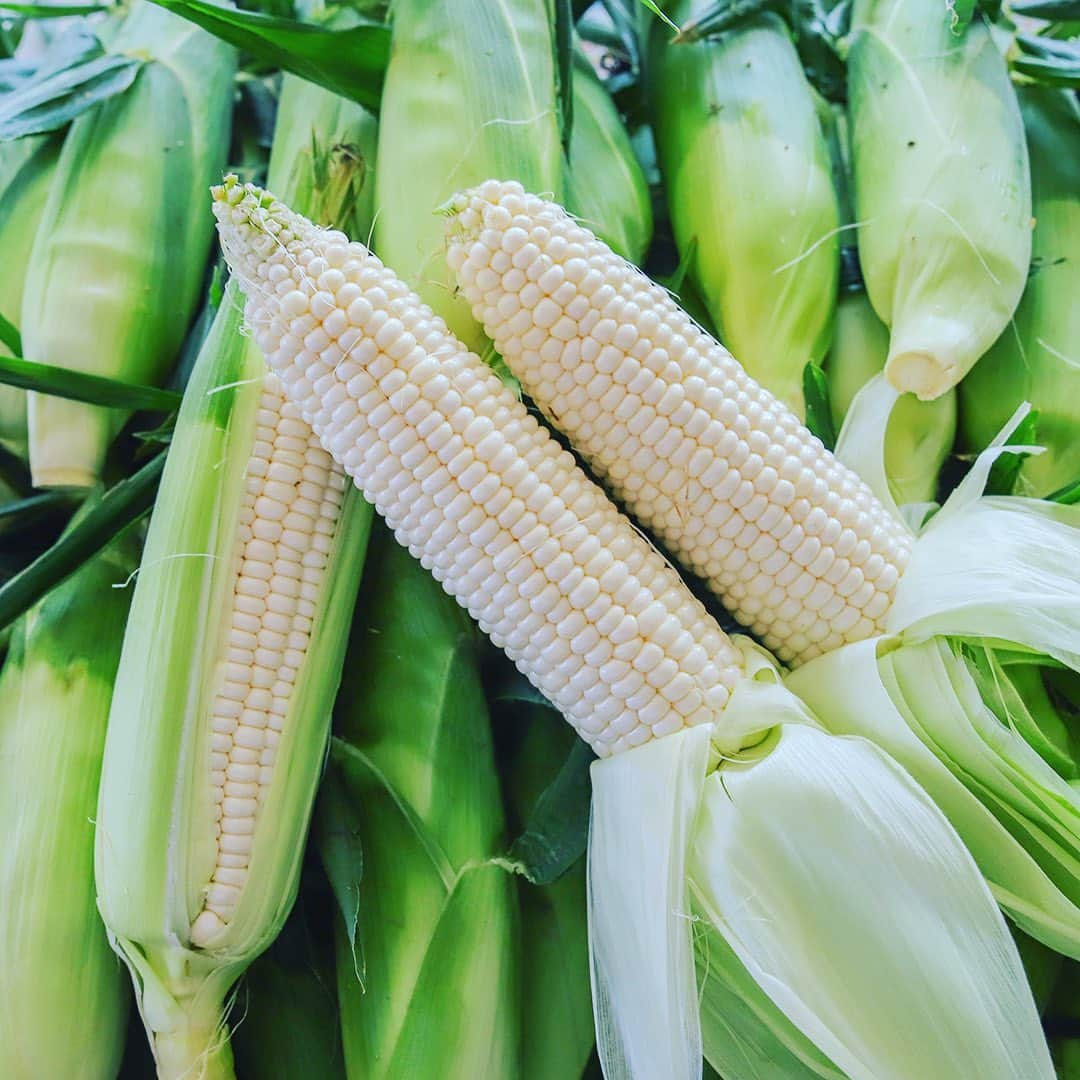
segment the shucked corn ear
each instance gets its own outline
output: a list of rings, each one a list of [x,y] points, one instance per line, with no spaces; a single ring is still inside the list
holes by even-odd
[[[1031,274],[1015,317],[991,349],[960,385],[962,431],[969,449],[978,451],[989,444],[1016,407],[1026,399],[1038,410],[1036,440],[1047,452],[1029,456],[1020,467],[1024,492],[1043,497],[1080,479],[1080,441],[1077,432],[1080,373],[1080,249],[1080,109],[1072,92],[1030,87],[1019,91],[1030,159],[1035,223]]]
[[[118,540],[35,606],[18,625],[0,679],[0,808],[8,835],[0,849],[0,943],[4,957],[0,970],[0,1074],[9,1080],[66,1077],[107,1080],[116,1076],[123,1050],[129,997],[123,968],[110,949],[96,906],[93,870],[94,820],[109,704],[122,643],[130,593],[122,587],[134,564],[131,538]]]
[[[480,353],[487,346],[464,301],[457,298],[446,266],[441,224],[434,211],[457,189],[493,175],[516,176],[535,190],[562,193],[562,154],[559,135],[552,21],[548,0],[509,0],[496,4],[477,4],[472,0],[395,0],[393,7],[393,46],[381,100],[381,130],[377,164],[375,242],[382,254],[469,347]]]
[[[803,661],[848,641],[879,633],[910,549],[910,537],[853,473],[839,464],[781,403],[752,381],[734,358],[694,324],[669,296],[561,211],[512,182],[482,187],[453,201],[449,256],[462,292],[524,388],[625,504],[690,567],[706,579],[730,611],[783,660]]]
[[[856,0],[853,6],[848,79],[859,253],[870,299],[891,333],[885,375],[894,388],[933,400],[960,381],[1007,326],[1023,291],[1031,253],[1031,191],[1021,118],[1005,62],[980,14],[958,31],[956,12],[935,0]]]
[[[692,568],[700,571],[729,608],[788,660],[814,663],[823,692],[811,698],[829,729],[878,739],[933,789],[971,846],[1004,904],[1029,932],[1074,955],[1080,945],[1079,875],[1060,864],[1074,864],[1080,841],[1071,795],[1058,779],[1026,766],[1032,750],[1011,727],[988,756],[965,749],[954,758],[939,745],[960,732],[978,746],[986,706],[954,680],[953,696],[898,694],[888,713],[862,707],[870,692],[849,693],[855,682],[876,685],[878,638],[888,632],[913,645],[939,634],[1010,642],[1042,659],[1080,670],[1080,593],[1074,569],[1080,557],[1080,509],[1014,500],[981,499],[982,486],[1000,444],[983,456],[941,513],[915,538],[891,511],[881,452],[896,392],[884,384],[868,387],[852,406],[865,414],[845,427],[839,452],[860,463],[874,487],[858,480],[674,305],[669,296],[550,203],[523,193],[519,185],[493,182],[453,200],[449,257],[464,293],[523,387],[623,499]],[[1018,836],[1010,836],[972,797],[1004,815],[993,791],[1005,758],[1021,762],[1021,784],[1004,784]],[[905,755],[912,736],[908,723],[935,751],[914,766]],[[961,784],[939,784],[942,757],[955,761]],[[991,786],[973,780],[975,763],[997,779]],[[844,613],[843,604],[864,605],[861,618]]]
[[[952,448],[956,427],[956,393],[951,390],[933,401],[924,402],[907,393],[898,400],[889,418],[885,449],[885,467],[891,492],[897,504],[932,502],[936,496],[939,472]],[[832,343],[826,364],[833,421],[839,430],[855,396],[869,381],[880,374],[888,351],[889,331],[876,315],[864,290],[860,288],[844,290],[838,298]]]
[[[103,102],[76,119],[67,134],[36,238],[22,307],[21,328],[25,355],[32,360],[140,383],[156,383],[174,360],[198,301],[212,233],[197,209],[212,178],[220,173],[228,147],[235,66],[235,50],[193,24],[143,0],[136,0],[112,45],[114,51],[148,56],[130,89]],[[30,393],[28,407],[30,465],[36,486],[87,486],[98,477],[107,448],[126,416],[111,409]]]
[[[24,284],[29,270],[32,246],[55,170],[60,143],[56,138],[26,137],[12,142],[0,143],[0,249],[4,254],[0,264],[0,314],[17,327],[20,321]],[[25,453],[26,433],[26,391],[0,383],[0,440]],[[0,356],[11,354],[0,341]]]
[[[320,234],[269,196],[231,179],[215,191],[215,211],[229,264],[248,297],[246,321],[292,399],[301,402],[331,454],[340,454],[346,470],[362,470],[365,494],[410,550],[450,592],[466,602],[471,615],[602,756],[710,718],[724,705],[739,675],[739,656],[698,603],[690,601],[673,569],[642,539],[513,395],[447,332],[445,325],[372,255],[337,231]],[[411,474],[408,463],[426,453],[429,437],[433,453],[418,477]],[[348,423],[330,422],[338,406],[353,401]],[[298,287],[306,279],[317,288],[311,296]]]
[[[779,16],[764,12],[721,37],[693,44],[671,44],[670,28],[656,19],[649,77],[655,92],[655,128],[673,228],[679,250],[724,342],[759,383],[801,416],[803,411],[802,376],[807,362],[820,362],[828,347],[836,294],[838,259],[838,207],[830,170],[830,160],[811,89],[788,31]],[[712,0],[682,0],[667,12],[680,24],[707,8]]]
[[[617,252],[636,264],[643,259],[651,239],[653,222],[649,189],[627,133],[610,95],[581,50],[574,53],[572,81],[573,99],[573,120],[566,164],[566,199],[569,210],[588,224]]]
[[[359,243],[315,227],[265,192],[229,176],[213,195],[225,255],[247,296],[246,316],[261,350],[323,440],[406,545],[603,756],[593,775],[604,794],[594,806],[591,863],[594,967],[602,1059],[613,1075],[692,1077],[701,1067],[687,891],[695,890],[713,921],[789,1016],[852,1075],[903,1075],[903,1069],[952,1076],[960,1064],[984,1076],[1051,1076],[1049,1058],[1015,949],[971,859],[935,807],[891,761],[864,741],[834,740],[815,729],[806,708],[767,675],[769,664],[727,638],[677,576],[487,367],[449,334],[445,324]],[[757,745],[735,768],[751,809],[733,808],[710,748],[714,737],[722,754]],[[842,926],[856,944],[830,950],[831,974],[824,979],[800,949],[821,929],[840,947]],[[827,822],[820,861],[804,857],[818,820]],[[860,863],[849,862],[844,895],[833,888],[836,866],[857,849]],[[805,830],[795,860],[781,838],[795,821]],[[753,858],[754,829],[767,843],[764,864]],[[696,832],[699,806],[707,806],[710,833]],[[816,898],[792,913],[791,896]],[[848,981],[870,992],[850,996]]]

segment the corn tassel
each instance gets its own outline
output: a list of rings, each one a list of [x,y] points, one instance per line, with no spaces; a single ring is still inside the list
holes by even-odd
[[[55,170],[60,142],[54,138],[27,137],[10,143],[0,143],[0,251],[5,252],[0,267],[0,314],[12,324],[19,324],[24,285],[31,262],[31,253],[35,236]],[[26,391],[0,383],[0,440],[22,456],[26,454]],[[0,356],[10,355],[10,350],[0,341]]]
[[[885,376],[896,389],[931,401],[959,382],[1009,323],[1023,290],[1031,253],[1031,193],[1022,122],[1005,61],[980,15],[961,31],[955,30],[956,12],[935,0],[857,0],[853,7],[848,76],[859,253],[868,293],[876,312],[891,331]]]
[[[213,196],[225,256],[247,295],[246,317],[262,351],[321,438],[408,548],[606,760],[596,765],[590,868],[591,933],[601,1060],[612,1074],[690,1078],[700,1070],[700,1036],[688,912],[690,893],[784,1013],[842,1068],[856,1076],[900,1076],[907,1060],[923,1075],[953,1074],[960,1065],[987,1077],[1051,1077],[1050,1060],[1016,950],[975,866],[941,814],[900,768],[870,744],[825,736],[801,702],[781,687],[769,661],[727,638],[670,567],[586,477],[494,373],[450,335],[445,324],[359,243],[315,226],[261,190],[228,177]],[[833,945],[828,973],[804,950],[821,932]],[[747,794],[746,806],[731,803],[724,790],[733,781]],[[793,827],[801,836],[794,850],[781,839]],[[766,861],[754,858],[755,838],[765,841]],[[495,181],[482,188],[485,198],[501,189]],[[569,222],[551,235],[565,242]]]
[[[100,805],[97,868],[101,910],[115,945],[128,964],[162,1077],[229,1076],[232,1065],[222,1005],[231,984],[276,936],[292,906],[312,803],[324,760],[326,742],[371,515],[345,482],[243,336],[235,293],[228,291],[196,365],[183,404],[144,554],[110,724]],[[294,145],[310,146],[310,127],[298,138],[282,127],[271,163],[272,173],[300,186],[316,213],[355,177],[362,150],[342,160],[332,147],[371,144],[370,119],[321,90],[332,135],[306,114],[319,133],[310,158],[293,156]],[[333,179],[324,190],[305,187],[321,168]],[[309,94],[304,85],[292,82],[285,93]]]
[[[22,309],[21,327],[25,354],[29,359],[138,383],[157,383],[176,357],[198,301],[212,233],[197,210],[207,185],[222,167],[228,147],[235,63],[233,49],[176,15],[138,0],[115,37],[113,51],[148,55],[131,88],[77,117],[67,133],[33,250]],[[99,476],[108,446],[126,418],[123,412],[33,393],[28,398],[29,458],[35,486],[89,486]]]
[[[778,16],[766,12],[730,33],[698,44],[671,44],[669,27],[656,21],[649,76],[655,87],[655,129],[677,246],[723,340],[752,377],[801,417],[803,413],[802,376],[806,363],[822,361],[830,340],[838,268],[838,206],[831,175],[829,155],[811,90],[788,32]],[[708,5],[712,0],[681,0],[669,13],[680,24]]]
[[[396,0],[393,6],[393,47],[380,105],[381,129],[376,181],[375,246],[466,344],[482,353],[487,346],[464,301],[457,298],[445,263],[441,224],[434,212],[456,189],[494,175],[516,176],[537,190],[561,192],[563,171],[557,114],[553,35],[548,0],[510,0],[497,4],[477,4],[472,0],[454,0],[433,4],[425,0]]]
[[[131,591],[122,587],[134,563],[131,539],[119,539],[44,598],[18,625],[0,680],[0,808],[9,833],[0,851],[0,935],[5,959],[0,968],[0,1073],[8,1080],[37,1080],[43,1076],[108,1080],[116,1075],[123,1049],[129,998],[122,967],[112,953],[96,908],[93,875],[94,819],[107,719]]]
[[[1075,301],[1080,291],[1080,167],[1080,110],[1071,92],[1027,87],[1019,91],[1030,159],[1035,221],[1031,274],[1015,317],[991,349],[960,385],[962,431],[968,450],[979,451],[989,444],[1020,402],[1029,401],[1038,411],[1036,438],[1047,452],[1028,456],[1020,470],[1023,493],[1043,497],[1080,480],[1080,441],[1077,437],[1076,403],[1080,398],[1080,308]]]
[[[569,210],[595,230],[613,249],[632,262],[641,263],[651,240],[653,223],[649,188],[628,136],[609,93],[584,55],[578,50],[574,56],[573,77],[573,122],[568,152],[566,179],[566,199]]]

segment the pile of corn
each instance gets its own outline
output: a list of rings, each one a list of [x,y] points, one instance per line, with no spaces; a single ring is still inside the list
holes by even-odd
[[[942,0],[860,0],[830,7],[713,0],[412,0],[214,5],[187,0],[126,0],[116,5],[11,5],[0,13],[0,793],[9,838],[0,848],[0,1078],[184,1078],[751,1080],[1040,1080],[1078,1075],[1080,1008],[1080,5],[1071,0],[959,6]]]

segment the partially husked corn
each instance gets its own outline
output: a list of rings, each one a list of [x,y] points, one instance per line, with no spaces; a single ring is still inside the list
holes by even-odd
[[[725,705],[742,671],[738,652],[670,567],[484,363],[451,336],[445,324],[362,245],[335,231],[322,231],[258,188],[229,179],[214,191],[216,216],[225,254],[247,297],[246,317],[255,339],[307,421],[408,548],[602,756],[688,726],[712,722]]]
[[[838,462],[789,410],[747,375],[735,359],[686,315],[669,296],[556,205],[526,193],[517,182],[490,181],[452,201],[448,259],[462,291],[508,365],[553,424],[563,431],[623,503],[718,594],[728,609],[784,661],[803,662],[845,643],[880,633],[912,545],[908,535],[855,474]]]
[[[277,377],[267,375],[256,420],[255,438],[248,466],[237,540],[238,565],[220,668],[220,682],[211,707],[210,767],[217,855],[203,908],[190,927],[194,946],[211,945],[227,924],[247,880],[254,833],[274,775],[278,745],[289,714],[294,684],[306,656],[347,482],[293,404],[285,400]]]

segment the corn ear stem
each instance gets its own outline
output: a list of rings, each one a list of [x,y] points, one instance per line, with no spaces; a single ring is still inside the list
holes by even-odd
[[[75,1076],[104,1080],[115,1075],[123,1050],[129,995],[122,969],[111,951],[96,906],[93,874],[94,818],[109,707],[131,592],[122,586],[134,563],[133,540],[123,537],[84,564],[80,570],[31,609],[17,625],[0,678],[0,809],[10,832],[0,852],[0,935],[6,957],[0,968],[0,1073],[11,1080],[30,1080],[43,1076]]]
[[[97,105],[76,119],[66,135],[34,247],[20,316],[25,354],[34,360],[136,383],[155,383],[163,377],[179,349],[197,303],[212,234],[211,224],[199,210],[207,187],[220,172],[228,149],[235,51],[189,23],[143,0],[137,0],[111,44],[114,51],[148,54],[129,90]],[[108,446],[127,414],[31,394],[28,401],[29,455],[36,486],[88,486],[98,477]]]
[[[953,11],[930,0],[855,0],[848,71],[858,246],[867,289],[876,312],[891,331],[885,376],[896,389],[930,401],[957,384],[1007,326],[1023,291],[1031,254],[1031,196],[1027,153],[1019,110],[1005,60],[980,16],[956,32]]]
[[[752,377],[803,416],[802,375],[807,362],[821,362],[829,343],[837,282],[839,213],[828,151],[813,95],[787,28],[775,14],[757,14],[720,39],[673,46],[666,26],[654,25],[650,69],[654,91],[654,122],[675,239],[723,341]],[[678,23],[708,7],[708,0],[682,0],[669,10]]]
[[[1047,451],[1028,456],[1020,467],[1022,492],[1042,498],[1080,477],[1080,441],[1076,436],[1080,396],[1080,309],[1074,300],[1080,291],[1080,259],[1076,254],[1080,240],[1080,111],[1073,93],[1026,86],[1018,91],[1030,158],[1034,220],[1032,269],[1015,316],[983,359],[960,384],[962,436],[968,450],[978,451],[988,445],[1021,401],[1029,401],[1037,411],[1036,440]]]
[[[532,189],[561,193],[563,181],[552,24],[547,0],[507,0],[503,3],[478,5],[469,0],[432,4],[424,0],[396,0],[393,11],[393,46],[382,97],[376,188],[375,246],[383,256],[465,344],[482,355],[489,345],[466,302],[458,297],[446,263],[442,221],[434,212],[456,191],[494,175],[516,177]]]

